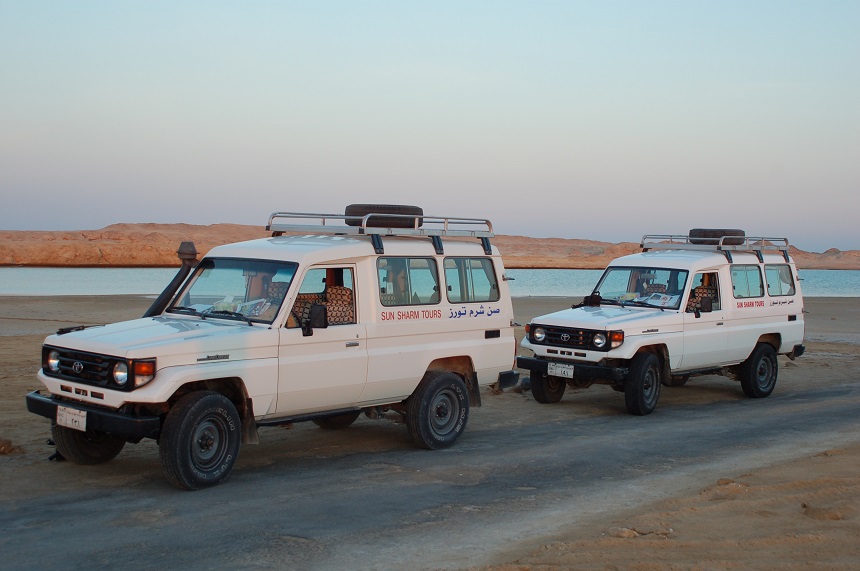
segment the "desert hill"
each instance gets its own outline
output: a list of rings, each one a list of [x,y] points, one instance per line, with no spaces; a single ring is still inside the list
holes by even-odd
[[[137,223],[133,224],[114,224],[98,230],[70,231],[0,231],[0,266],[169,267],[178,265],[176,250],[182,241],[193,241],[200,255],[221,244],[264,237],[270,235],[262,227],[231,224],[203,225]],[[577,239],[545,238],[532,238],[520,236],[498,235],[491,241],[502,251],[506,267],[512,268],[556,268],[601,269],[615,257],[638,251],[639,243],[611,243]],[[842,251],[831,249],[821,253],[806,252],[792,247],[791,254],[800,268],[813,269],[860,269],[860,250]]]

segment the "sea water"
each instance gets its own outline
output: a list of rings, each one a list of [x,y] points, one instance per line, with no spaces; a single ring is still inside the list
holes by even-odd
[[[0,296],[108,295],[158,295],[168,284],[176,273],[178,268],[62,268],[40,267],[0,267]],[[603,270],[537,269],[507,269],[507,274],[512,297],[548,296],[579,297],[590,294]],[[804,297],[860,297],[860,270],[800,270],[801,285]]]

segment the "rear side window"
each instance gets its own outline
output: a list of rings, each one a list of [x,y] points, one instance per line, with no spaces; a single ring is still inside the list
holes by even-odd
[[[380,300],[383,306],[394,306],[435,304],[439,302],[439,282],[436,261],[432,258],[382,257],[377,262]]]
[[[737,299],[763,297],[764,293],[763,283],[761,273],[758,266],[754,265],[734,265],[731,269],[731,274],[734,297]]]
[[[795,287],[793,278],[791,268],[788,264],[773,264],[771,265],[765,265],[765,273],[767,285],[768,295],[772,297],[783,296],[791,296],[795,295]]]
[[[452,303],[479,302],[491,302],[500,300],[500,293],[492,260],[488,258],[459,258],[451,257],[445,259],[444,266],[448,300]]]

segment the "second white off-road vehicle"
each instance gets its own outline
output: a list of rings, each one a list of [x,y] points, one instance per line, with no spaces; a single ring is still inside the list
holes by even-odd
[[[535,354],[517,358],[518,367],[530,371],[531,393],[539,403],[554,403],[561,399],[567,387],[587,387],[594,383],[608,384],[624,394],[627,411],[638,416],[651,413],[657,405],[661,384],[681,386],[693,375],[721,374],[738,379],[745,394],[753,398],[767,397],[775,388],[778,370],[777,354],[793,359],[804,352],[803,302],[797,270],[788,252],[788,240],[781,238],[746,237],[741,230],[694,229],[687,235],[647,235],[641,241],[642,252],[618,258],[609,264],[590,296],[573,308],[537,317],[528,324],[521,346]]]
[[[257,427],[310,420],[327,429],[347,428],[363,413],[375,419],[390,411],[402,417],[415,444],[433,450],[453,445],[465,428],[471,406],[481,406],[480,387],[496,383],[503,388],[517,383],[512,304],[499,250],[491,246],[492,228],[489,220],[425,216],[419,207],[387,205],[350,205],[343,214],[273,213],[267,225],[273,237],[215,247],[197,264],[195,252],[179,252],[185,268],[141,319],[101,326],[67,328],[45,339],[39,380],[48,388],[48,395],[37,391],[26,396],[29,410],[50,419],[58,454],[77,463],[94,464],[112,460],[128,442],[157,439],[165,477],[179,488],[196,489],[221,483],[234,466],[242,443],[258,442]]]

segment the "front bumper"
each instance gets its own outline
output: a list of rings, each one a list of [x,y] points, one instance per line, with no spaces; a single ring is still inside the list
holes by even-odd
[[[612,367],[587,364],[564,362],[573,365],[574,369],[574,374],[577,378],[581,378],[614,381],[623,381],[629,370],[624,367]],[[552,361],[545,359],[540,359],[529,357],[517,357],[517,366],[520,368],[544,374],[547,374],[548,364]]]
[[[139,440],[143,438],[157,438],[160,432],[162,422],[159,416],[133,416],[119,412],[108,411],[95,407],[79,403],[56,399],[52,396],[46,396],[37,391],[33,391],[26,396],[27,407],[30,412],[46,417],[56,423],[57,407],[62,406],[86,412],[86,425],[88,430],[103,432],[125,437],[131,440]]]

